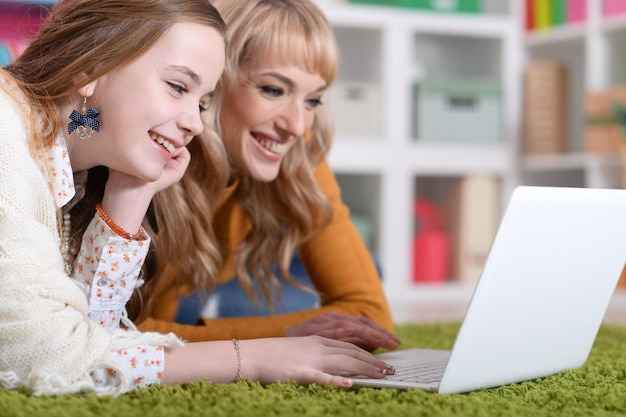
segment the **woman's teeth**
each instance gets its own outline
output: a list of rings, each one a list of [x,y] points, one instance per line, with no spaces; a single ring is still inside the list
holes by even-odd
[[[264,148],[268,150],[273,153],[280,154],[280,155],[284,154],[287,148],[288,147],[284,144],[279,143],[259,138],[255,138],[260,145]]]
[[[152,140],[153,140],[165,148],[168,152],[172,153],[176,150],[175,146],[168,141],[162,137],[152,133],[151,136]]]

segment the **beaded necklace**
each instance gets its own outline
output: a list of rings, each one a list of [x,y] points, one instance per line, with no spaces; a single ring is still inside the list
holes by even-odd
[[[71,216],[69,212],[67,212],[62,214],[61,241],[61,250],[62,258],[64,263],[65,271],[70,277],[73,273],[74,265],[73,267],[74,260],[78,252],[74,244],[74,240],[71,236]]]

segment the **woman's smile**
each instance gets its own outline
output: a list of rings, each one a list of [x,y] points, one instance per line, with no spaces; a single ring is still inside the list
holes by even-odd
[[[274,154],[281,155],[281,156],[286,152],[288,148],[287,143],[282,143],[276,140],[267,137],[261,134],[256,133],[252,133],[252,136],[257,143],[262,147],[268,151]]]

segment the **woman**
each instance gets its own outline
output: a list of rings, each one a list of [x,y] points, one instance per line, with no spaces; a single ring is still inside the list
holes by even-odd
[[[215,114],[211,99],[224,66],[224,23],[217,10],[205,0],[63,0],[56,5],[25,53],[0,74],[0,144],[3,160],[0,175],[0,387],[15,389],[23,386],[35,394],[59,394],[88,391],[100,394],[117,394],[156,383],[168,384],[206,378],[216,383],[248,378],[264,382],[295,380],[302,383],[332,383],[346,388],[352,381],[338,374],[355,373],[383,377],[389,370],[384,363],[352,345],[321,338],[298,338],[208,342],[184,344],[172,334],[139,333],[126,314],[125,304],[142,281],[141,269],[154,233],[144,218],[150,203],[154,204],[152,223],[160,229],[151,251],[158,269],[167,262],[183,270],[190,264],[212,266],[218,260],[210,226],[198,232],[196,219],[189,219],[193,204],[202,204],[211,211],[213,194],[225,184],[225,156],[214,133],[204,125]],[[211,169],[208,179],[190,179],[185,186],[206,191],[193,201],[167,191],[152,202],[153,197],[179,181],[190,162],[192,152],[204,169]],[[153,281],[144,290],[144,301],[150,304]],[[204,246],[188,252],[196,243]]]
[[[214,225],[224,260],[217,282],[211,282],[209,287],[227,282],[230,287],[240,286],[253,301],[258,292],[269,306],[280,300],[281,282],[294,283],[289,274],[289,263],[297,252],[321,301],[321,307],[295,312],[254,317],[219,319],[201,318],[197,326],[186,326],[174,323],[180,298],[196,289],[176,283],[180,274],[172,267],[159,292],[160,296],[150,319],[142,323],[142,328],[172,331],[189,340],[209,340],[230,337],[249,338],[253,337],[319,335],[352,342],[368,350],[379,348],[396,349],[400,342],[391,332],[393,325],[376,267],[367,249],[350,220],[348,210],[341,200],[338,184],[325,158],[331,144],[332,128],[323,103],[325,93],[336,76],[338,59],[336,43],[332,29],[320,9],[310,0],[213,0],[227,23],[227,58],[220,114],[221,135],[232,165],[230,183],[220,200],[214,219]],[[221,298],[226,302],[234,297],[230,294]]]

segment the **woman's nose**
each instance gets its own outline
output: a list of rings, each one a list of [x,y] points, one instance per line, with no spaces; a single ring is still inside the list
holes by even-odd
[[[291,103],[286,105],[280,118],[281,123],[279,125],[280,128],[295,137],[303,136],[307,128],[306,123],[305,110],[303,105],[300,105]]]

